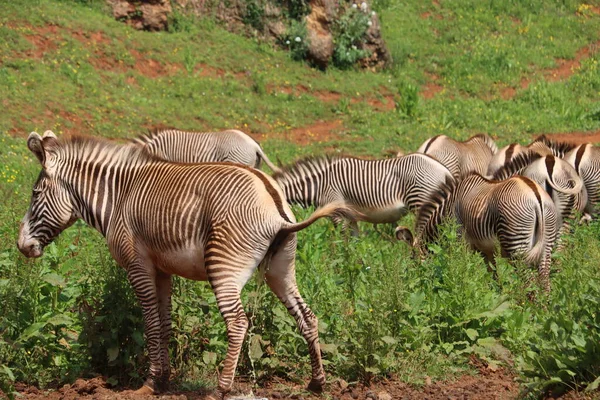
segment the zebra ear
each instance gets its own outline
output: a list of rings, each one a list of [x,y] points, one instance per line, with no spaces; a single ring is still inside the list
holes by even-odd
[[[42,137],[42,142],[44,150],[47,150],[57,144],[58,142],[57,136],[52,132],[52,131],[49,130],[45,131]]]
[[[39,134],[35,132],[31,132],[29,136],[27,141],[27,145],[31,152],[37,157],[40,162],[43,167],[45,163],[45,153],[43,148],[42,139]]]

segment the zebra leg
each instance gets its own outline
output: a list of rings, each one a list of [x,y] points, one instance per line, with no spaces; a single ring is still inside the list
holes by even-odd
[[[161,390],[167,390],[171,371],[170,369],[169,352],[168,348],[172,330],[171,311],[172,280],[170,275],[159,272],[156,277],[157,293],[159,302],[158,306],[161,328],[161,344],[160,342],[161,360],[162,367],[159,384]]]
[[[295,270],[296,236],[293,234],[288,236],[271,258],[265,274],[266,282],[294,318],[302,335],[308,344],[312,370],[312,378],[308,386],[310,391],[321,393],[325,382],[325,375],[322,363],[318,332],[318,319],[304,301],[299,292],[296,281]]]
[[[161,323],[159,314],[155,271],[139,264],[128,267],[127,275],[142,308],[145,328],[146,342],[150,364],[149,375],[142,387],[135,392],[136,395],[152,395],[157,389],[157,384],[163,371],[161,352]]]

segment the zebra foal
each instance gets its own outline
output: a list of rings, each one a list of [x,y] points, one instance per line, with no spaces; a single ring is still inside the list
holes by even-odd
[[[259,144],[246,134],[238,130],[229,130],[218,132],[198,132],[173,129],[156,129],[148,133],[132,140],[136,143],[145,147],[149,152],[166,161],[188,163],[213,162],[231,162],[259,168],[262,159],[274,173],[280,170],[267,157]]]
[[[406,241],[423,252],[423,245],[436,238],[440,224],[447,218],[455,217],[461,227],[462,234],[471,246],[482,253],[487,262],[493,263],[496,239],[500,245],[501,255],[508,258],[523,257],[526,263],[537,266],[540,282],[546,291],[550,291],[549,273],[550,269],[550,255],[557,236],[557,217],[554,203],[547,193],[536,183],[525,177],[520,176],[510,178],[504,181],[491,181],[478,174],[472,174],[457,184],[451,182],[431,198],[429,203],[423,206],[417,215],[415,236],[408,228],[399,227],[395,230],[397,238]]]
[[[493,156],[498,150],[496,145],[492,138],[487,135],[481,134],[472,137],[463,142],[457,141],[444,135],[439,135],[425,141],[416,152],[426,154],[431,156],[438,160],[450,170],[455,179],[461,179],[474,172],[484,175],[487,171],[489,163]]]
[[[449,170],[433,158],[423,154],[413,153],[402,157],[376,160],[370,160],[339,156],[311,157],[300,160],[290,166],[285,167],[273,176],[283,191],[288,202],[306,207],[311,206],[323,206],[332,202],[340,202],[346,204],[359,212],[358,219],[376,224],[396,222],[410,210],[415,211],[434,192],[444,183],[453,178]]]
[[[263,264],[267,284],[294,317],[303,336],[308,344],[312,368],[311,390],[320,391],[326,381],[321,360],[316,317],[303,300],[298,290],[295,275],[296,233],[322,217],[334,215],[352,216],[352,210],[336,203],[317,210],[305,221],[297,223],[277,184],[263,172],[242,165],[225,163],[171,164],[156,158],[137,145],[119,145],[91,138],[75,137],[58,140],[52,132],[46,132],[42,138],[36,133],[30,133],[27,144],[43,167],[34,186],[29,208],[22,221],[17,246],[26,257],[41,257],[44,248],[77,219],[82,218],[106,238],[111,255],[123,267],[143,309],[147,347],[150,361],[149,376],[138,394],[152,394],[170,378],[168,343],[171,332],[171,276],[176,275],[195,280],[209,280],[227,328],[228,348],[216,394],[221,399],[230,391],[248,323],[240,298],[241,290],[259,264]]]

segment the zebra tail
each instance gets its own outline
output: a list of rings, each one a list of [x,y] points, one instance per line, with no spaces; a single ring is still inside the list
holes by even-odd
[[[281,169],[274,165],[266,155],[261,148],[258,152],[257,150],[257,156],[264,161],[267,165],[273,172],[273,173],[277,173],[281,172]]]
[[[311,225],[319,219],[325,217],[335,217],[338,219],[343,219],[354,222],[362,218],[362,214],[356,210],[342,202],[334,202],[319,208],[304,221],[297,223],[289,223],[280,229],[280,234],[287,234],[299,231],[306,228]]]
[[[537,207],[535,209],[535,223],[531,246],[532,251],[529,253],[530,255],[526,261],[531,264],[537,261],[542,259],[543,253],[545,250],[546,241],[548,240],[545,229],[545,220],[544,216],[543,203],[542,203]]]
[[[579,176],[575,179],[569,179],[569,183],[574,186],[571,188],[559,186],[553,179],[553,176],[549,176],[548,181],[549,185],[555,190],[562,193],[571,195],[580,193],[583,187],[583,181]]]

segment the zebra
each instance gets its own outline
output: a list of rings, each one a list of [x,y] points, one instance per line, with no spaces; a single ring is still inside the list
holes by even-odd
[[[333,156],[310,157],[302,159],[272,175],[281,188],[288,202],[304,207],[325,205],[332,202],[341,202],[350,206],[358,212],[357,219],[375,224],[396,222],[410,210],[415,211],[443,183],[454,178],[449,170],[434,158],[424,154],[414,153],[402,157],[376,160],[369,160],[351,157]],[[357,228],[355,223],[353,227],[356,234]]]
[[[587,201],[587,193],[582,179],[571,165],[562,159],[549,154],[543,156],[536,152],[530,150],[520,154],[495,173],[492,179],[497,180],[503,180],[515,175],[523,175],[540,185],[550,195],[554,202],[557,210],[559,234],[569,232],[570,228],[569,220],[574,216],[575,212],[583,212]]]
[[[600,210],[598,209],[600,202],[600,148],[589,143],[581,144],[576,144],[550,140],[545,136],[541,136],[535,141],[541,141],[552,150],[554,155],[562,158],[569,163],[582,178],[587,192],[588,200],[585,209],[585,213],[582,222],[590,220],[597,217]]]
[[[532,152],[541,156],[549,155],[553,155],[552,149],[550,148],[544,143],[540,141],[535,141],[526,146],[515,143],[513,143],[500,149],[492,158],[489,163],[486,176],[492,178],[496,172],[511,163],[513,159],[523,153]]]
[[[565,155],[564,159],[573,166],[575,170],[582,178],[587,192],[587,203],[585,207],[585,215],[583,221],[587,221],[593,218],[597,218],[600,211],[600,148],[589,143],[576,146]]]
[[[240,164],[222,163],[185,164],[165,162],[150,154],[141,147],[133,144],[121,145],[98,139],[78,136],[59,139],[50,130],[42,136],[32,131],[26,143],[43,167],[34,186],[29,208],[21,222],[17,246],[26,257],[40,257],[46,246],[80,217],[107,239],[109,251],[118,264],[123,267],[142,307],[150,366],[148,378],[137,394],[151,394],[159,391],[170,375],[168,344],[171,332],[171,276],[176,275],[195,280],[208,280],[215,294],[219,309],[227,324],[228,348],[216,394],[221,399],[230,391],[248,323],[240,298],[242,288],[260,263],[267,284],[294,317],[301,332],[308,344],[313,376],[308,389],[322,391],[325,378],[320,352],[317,318],[303,300],[298,290],[295,275],[296,233],[323,217],[337,215],[352,218],[353,210],[335,202],[317,210],[303,222],[298,223],[274,180],[261,171]]]
[[[465,141],[460,142],[443,135],[436,136],[425,141],[416,152],[427,154],[435,158],[448,168],[456,179],[462,179],[472,172],[476,172],[483,175],[487,172],[488,165],[493,155],[497,153],[498,149],[491,136],[480,134],[472,137]]]
[[[155,129],[134,139],[133,142],[146,147],[149,152],[166,161],[188,163],[211,162],[232,162],[259,168],[262,159],[274,173],[280,170],[274,165],[265,154],[259,144],[246,134],[238,130],[229,130],[218,132],[197,132],[166,128],[168,129]]]
[[[441,190],[433,195],[428,203],[420,209],[416,221],[415,236],[408,228],[400,226],[396,228],[396,237],[407,242],[423,252],[423,245],[436,238],[439,226],[445,218],[456,217],[466,240],[475,249],[481,252],[488,263],[494,264],[495,238],[499,241],[502,256],[509,258],[523,257],[527,264],[537,266],[540,282],[545,291],[550,292],[549,272],[550,268],[550,256],[557,237],[557,221],[556,208],[550,196],[537,184],[528,178],[521,176],[513,177],[503,181],[492,181],[474,172],[459,183],[453,182],[443,185]]]

